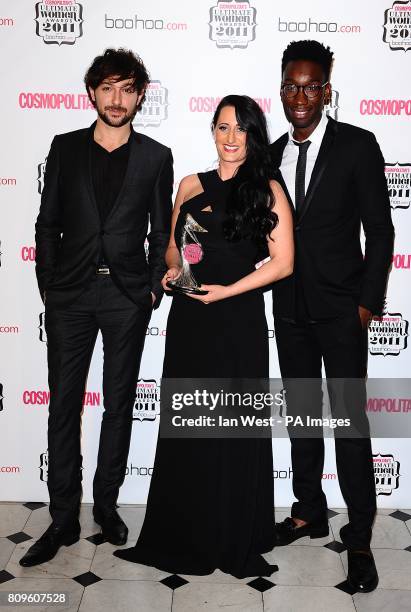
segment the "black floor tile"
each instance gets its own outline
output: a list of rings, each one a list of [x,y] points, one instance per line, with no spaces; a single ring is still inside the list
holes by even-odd
[[[356,593],[357,591],[351,587],[347,581],[344,581],[334,587],[350,595],[352,595]]]
[[[163,584],[173,590],[174,590],[188,583],[188,581],[183,578],[179,575],[173,574],[160,581]]]
[[[73,578],[73,580],[74,580],[80,584],[85,587],[89,586],[103,579],[100,578],[92,572],[89,571],[84,573]]]
[[[324,545],[324,547],[325,547],[337,553],[340,553],[346,550],[346,548],[344,544],[338,541],[335,540],[331,542]]]
[[[28,502],[21,505],[31,510],[34,510],[47,506],[47,504],[42,502]]]
[[[1,570],[3,571],[0,571],[0,584],[3,583],[4,583],[15,578],[15,576],[14,576],[5,570]]]
[[[255,579],[248,583],[246,584],[249,586],[262,593],[276,586],[276,584],[262,577],[258,577],[260,578]]]
[[[406,521],[411,520],[411,515],[399,510],[398,510],[388,515],[390,516],[401,521]]]
[[[10,535],[6,537],[11,541],[16,544],[19,544],[25,541],[32,539],[32,536],[29,535],[22,531]]]

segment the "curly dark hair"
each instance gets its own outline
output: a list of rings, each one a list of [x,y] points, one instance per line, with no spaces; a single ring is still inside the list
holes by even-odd
[[[245,160],[239,167],[233,178],[232,186],[226,207],[227,218],[223,227],[225,238],[230,241],[235,241],[245,238],[250,238],[259,246],[263,247],[267,245],[267,239],[278,222],[278,216],[272,209],[274,202],[274,197],[269,183],[274,174],[272,162],[269,151],[269,139],[265,115],[256,102],[250,97],[243,95],[228,95],[221,100],[215,111],[212,122],[212,130],[216,127],[221,110],[225,107],[230,106],[234,107],[237,121],[239,126],[246,131],[246,147],[247,155]]]
[[[95,102],[91,99],[90,89],[94,90],[106,79],[115,77],[116,82],[128,79],[133,79],[133,85],[139,94],[144,91],[150,79],[148,72],[141,58],[130,50],[122,48],[117,49],[107,48],[102,55],[95,57],[91,65],[85,74],[84,81],[90,101],[95,107]],[[137,107],[138,111],[141,107],[145,98],[145,94]]]
[[[315,40],[301,40],[299,41],[293,41],[288,45],[283,54],[281,68],[281,73],[282,75],[288,63],[292,61],[305,60],[314,62],[322,66],[324,74],[324,80],[329,82],[334,53],[331,51],[329,46],[326,47],[321,43]]]

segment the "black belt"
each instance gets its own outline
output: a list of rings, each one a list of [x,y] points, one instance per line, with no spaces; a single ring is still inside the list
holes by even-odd
[[[96,274],[99,275],[110,275],[110,268],[105,264],[101,264],[97,266],[96,270]]]

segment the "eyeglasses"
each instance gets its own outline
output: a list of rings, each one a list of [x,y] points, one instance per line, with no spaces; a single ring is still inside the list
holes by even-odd
[[[293,98],[297,96],[301,88],[308,99],[313,99],[319,96],[322,89],[329,83],[328,81],[321,85],[310,84],[306,85],[300,85],[300,86],[293,84],[281,84],[281,91],[285,97],[289,99]]]

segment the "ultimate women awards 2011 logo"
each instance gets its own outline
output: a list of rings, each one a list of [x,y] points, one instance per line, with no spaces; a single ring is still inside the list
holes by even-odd
[[[81,37],[83,33],[82,27],[83,19],[83,7],[75,0],[43,0],[35,4],[36,19],[36,34],[43,39],[45,44],[55,44],[59,45],[66,44],[73,45],[77,38]]]
[[[385,308],[382,316],[373,318],[370,323],[368,331],[369,351],[370,355],[395,356],[399,356],[407,347],[408,330],[409,322],[405,319],[401,313],[388,313]]]
[[[384,30],[383,39],[384,42],[388,43],[391,50],[402,50],[405,52],[411,48],[411,0],[398,0],[391,5],[393,6],[385,11],[385,18],[383,26]]]
[[[234,0],[222,1],[219,0],[216,5],[210,8],[209,35],[210,39],[216,43],[217,47],[222,48],[246,48],[250,42],[255,39],[256,17],[256,9],[250,6],[249,0],[246,0],[238,2]]]
[[[400,462],[394,458],[393,454],[385,454],[377,453],[379,454],[373,454],[374,478],[375,476],[376,491],[377,495],[391,495],[394,490],[399,488],[400,468]]]
[[[145,99],[141,110],[137,113],[132,125],[147,127],[147,126],[156,127],[160,126],[161,122],[167,118],[168,98],[168,89],[162,85],[161,81],[157,80],[151,80],[147,88]]]
[[[391,163],[385,162],[385,174],[387,182],[391,208],[407,209],[410,208],[411,202],[411,163]]]

